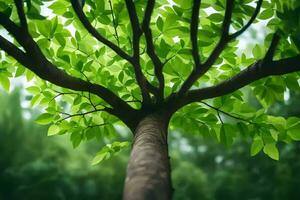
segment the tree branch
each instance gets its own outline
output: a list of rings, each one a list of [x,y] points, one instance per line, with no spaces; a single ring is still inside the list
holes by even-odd
[[[60,112],[60,113],[64,115],[67,115],[67,117],[65,117],[57,121],[56,123],[58,123],[67,119],[80,116],[84,117],[86,115],[91,114],[96,112],[107,111],[107,109],[106,108],[102,109],[97,109],[90,111],[88,111],[84,113],[68,114],[70,113]]]
[[[118,46],[120,46],[118,33],[117,30],[117,24],[115,19],[115,15],[114,14],[111,0],[109,0],[109,3],[111,11],[112,18],[114,27],[115,35],[116,41],[117,39]]]
[[[200,103],[201,103],[207,106],[207,107],[211,108],[215,110],[219,113],[221,113],[235,119],[246,122],[250,124],[252,124],[254,123],[250,121],[241,117],[234,115],[230,113],[224,111],[219,108],[213,106],[205,102],[201,101]]]
[[[263,1],[264,0],[258,0],[257,3],[257,5],[253,14],[248,22],[243,28],[236,32],[230,35],[230,40],[236,38],[249,28],[252,23],[253,23],[260,11]]]
[[[201,3],[201,0],[194,0],[193,2],[192,15],[190,29],[190,35],[192,46],[192,53],[195,65],[195,68],[199,68],[201,67],[198,44],[198,33],[199,15],[199,11]]]
[[[254,63],[243,70],[236,75],[229,79],[218,84],[213,86],[195,90],[188,92],[183,98],[177,99],[175,111],[183,106],[193,102],[198,102],[207,99],[221,96],[229,94],[255,81],[268,76],[273,76],[282,75],[286,74],[300,71],[300,54],[296,56],[288,58],[281,59],[276,61],[273,61],[275,51],[280,39],[278,33],[274,33],[270,46],[264,58]],[[170,101],[174,101],[174,98],[170,98]]]
[[[31,63],[28,58],[27,55],[13,44],[8,41],[3,37],[0,34],[0,48],[6,52],[9,55],[13,57],[21,64],[25,66],[30,65]]]
[[[271,61],[265,62],[261,60],[251,65],[233,77],[214,86],[209,87],[190,91],[181,101],[179,107],[194,102],[200,101],[206,99],[212,98],[229,94],[255,81],[268,76],[275,76],[282,75],[294,72],[300,71],[300,53],[299,55],[292,57],[279,60],[275,61]]]
[[[267,62],[274,60],[273,59],[276,48],[277,47],[280,40],[280,37],[277,32],[275,33],[274,34],[272,38],[271,44],[268,50],[264,59]]]
[[[23,46],[27,46],[24,42],[23,44],[24,36],[26,34],[22,34],[22,32],[19,26],[18,26],[13,22],[11,21],[7,15],[2,12],[0,12],[0,23],[8,32],[10,34],[17,40],[19,44]]]
[[[139,58],[139,44],[140,36],[142,35],[142,31],[140,27],[138,18],[135,6],[132,0],[125,0],[126,5],[129,16],[130,21],[132,29],[132,33],[133,37],[132,39],[133,51],[133,56],[135,59]]]
[[[108,89],[100,85],[94,84],[88,82],[75,77],[71,76],[50,62],[42,53],[40,49],[28,32],[24,32],[21,28],[16,25],[4,14],[0,12],[0,23],[18,42],[25,50],[26,52],[21,51],[20,49],[10,42],[4,38],[5,37],[0,36],[0,48],[4,50],[6,53],[14,58],[21,64],[25,67],[34,72],[37,76],[58,86],[59,86],[77,91],[84,91],[93,93],[101,98],[114,108],[112,110],[116,116],[125,121],[129,121],[128,116],[124,116],[128,114],[126,114],[113,110],[114,109],[118,110],[123,109],[127,112],[132,112],[136,111],[132,108],[124,101]],[[23,16],[24,12],[19,14]]]
[[[71,3],[74,10],[77,16],[83,25],[91,35],[95,37],[96,39],[112,49],[114,52],[124,59],[132,63],[132,57],[130,56],[120,48],[116,45],[102,36],[98,32],[91,24],[88,20],[84,13],[79,1],[81,0],[71,0]]]
[[[23,28],[18,26],[13,22],[9,19],[9,17],[2,12],[0,12],[0,25],[2,25],[23,48],[24,48],[26,52],[25,54],[30,57],[35,58],[41,62],[42,62],[46,59],[40,49],[36,43],[30,35],[28,31],[27,32],[23,30]],[[25,13],[21,13],[25,10],[21,9],[18,9],[21,17],[25,17]],[[19,6],[23,6],[21,3]],[[26,26],[27,28],[27,25],[23,25]],[[22,21],[27,21],[25,20],[24,20]],[[11,44],[12,45],[14,46],[15,45]]]
[[[78,91],[83,91],[90,92],[98,96],[103,99],[109,104],[114,107],[123,107],[131,110],[129,106],[122,100],[109,90],[99,85],[90,83],[82,80],[78,78],[72,77],[62,70],[58,68],[47,60],[45,60],[41,63],[38,61],[41,60],[34,57],[30,57],[0,35],[0,48],[13,57],[20,63],[25,67],[34,72],[39,77],[56,85],[73,90]]]
[[[234,4],[234,0],[227,0],[226,3],[226,7],[222,30],[221,37],[218,44],[217,45],[205,63],[205,67],[204,68],[206,69],[204,73],[207,71],[219,56],[229,41],[229,29],[231,21]]]
[[[158,90],[159,92],[157,96],[158,96],[159,101],[162,101],[164,96],[164,89],[165,83],[164,76],[162,71],[163,69],[163,65],[164,65],[155,52],[155,48],[154,46],[152,32],[150,28],[150,24],[151,18],[155,4],[155,0],[148,0],[142,25],[142,29],[145,35],[147,47],[147,53],[152,61],[154,65],[154,71],[155,75],[158,80],[159,84],[159,88]]]
[[[103,124],[98,124],[87,126],[85,130],[91,129],[91,128],[104,126],[110,124],[108,123],[101,123]]]
[[[253,14],[247,24],[240,30],[230,35],[229,33],[229,29],[234,5],[234,0],[227,0],[226,3],[226,7],[225,14],[223,22],[222,32],[221,37],[217,45],[202,67],[201,70],[194,70],[183,84],[181,88],[178,93],[179,96],[183,96],[192,86],[198,79],[208,71],[216,60],[220,55],[228,43],[240,35],[246,30],[247,30],[254,21],[259,13],[263,0],[258,0],[256,8]]]
[[[132,29],[132,40],[133,56],[133,60],[132,64],[134,68],[136,79],[141,90],[142,95],[144,100],[146,104],[150,104],[151,103],[151,99],[149,93],[149,88],[151,91],[151,84],[148,82],[141,69],[140,63],[139,59],[140,59],[139,49],[140,37],[142,35],[142,31],[140,27],[138,18],[135,6],[132,0],[125,0],[126,5],[129,16]]]
[[[24,10],[23,4],[23,0],[14,0],[15,6],[16,4],[18,16],[20,20],[20,24],[23,30],[23,31],[28,32],[28,29],[27,22]]]
[[[223,22],[222,29],[221,37],[217,45],[211,54],[201,68],[197,68],[192,71],[192,72],[183,84],[178,93],[179,98],[183,96],[192,86],[198,79],[208,71],[215,61],[219,56],[229,41],[229,30],[231,19],[233,9],[234,5],[234,0],[227,0],[226,3],[226,7],[225,14]]]

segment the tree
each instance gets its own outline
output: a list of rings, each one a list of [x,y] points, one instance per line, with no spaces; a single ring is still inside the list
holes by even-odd
[[[34,94],[32,104],[39,104],[45,107],[45,112],[36,121],[42,124],[53,123],[48,130],[49,135],[63,134],[71,131],[72,144],[77,147],[82,140],[98,137],[113,130],[113,124],[119,124],[121,120],[133,133],[132,150],[127,172],[123,199],[170,199],[172,192],[168,151],[168,127],[178,127],[215,138],[226,145],[230,145],[238,134],[253,138],[251,155],[255,155],[262,150],[273,159],[280,158],[275,144],[280,141],[288,142],[300,139],[299,132],[300,120],[293,117],[287,119],[268,115],[267,110],[274,101],[283,100],[283,94],[286,89],[297,90],[300,69],[299,38],[299,2],[278,0],[271,1],[233,0],[197,0],[191,1],[179,0],[169,3],[161,0],[137,1],[128,0],[120,1],[88,1],[73,0],[69,1],[35,0],[0,0],[0,23],[8,34],[0,35],[0,47],[8,56],[2,56],[2,63],[0,81],[5,89],[9,88],[9,77],[25,74],[28,81],[34,79],[35,85],[27,89]],[[264,44],[257,44],[253,49],[253,55],[237,52],[238,38],[254,23],[259,21],[266,23],[267,33]],[[95,158],[95,163],[120,150],[126,143],[116,142],[102,149]],[[248,85],[263,107],[257,111],[246,102],[245,91],[240,89]],[[52,11],[47,13],[46,7]]]

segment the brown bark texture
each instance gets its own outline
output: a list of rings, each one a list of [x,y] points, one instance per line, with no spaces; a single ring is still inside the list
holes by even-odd
[[[123,197],[124,200],[166,200],[171,199],[172,190],[170,172],[170,165],[168,153],[167,134],[167,129],[168,121],[163,115],[153,114],[142,119],[135,130],[134,140],[131,154],[127,170],[127,176],[125,182],[125,187]]]

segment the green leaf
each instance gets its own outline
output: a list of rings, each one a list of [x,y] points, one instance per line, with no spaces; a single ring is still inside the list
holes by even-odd
[[[265,20],[271,18],[274,14],[274,10],[272,9],[264,9],[266,10],[262,11],[258,18],[261,19]]]
[[[22,66],[18,66],[17,71],[16,69],[15,77],[19,77],[19,76],[23,75],[26,69],[26,68]]]
[[[52,136],[58,134],[60,130],[59,126],[55,125],[51,125],[48,130],[48,136]]]
[[[222,17],[224,16],[218,13],[214,13],[212,14],[207,18],[210,19],[211,21],[218,22],[222,22],[224,17]]]
[[[163,27],[164,23],[161,17],[158,17],[156,24],[159,30],[162,31],[163,31]]]
[[[74,100],[73,105],[77,105],[81,103],[82,101],[82,99],[80,95],[78,95]]]
[[[261,58],[262,56],[262,51],[260,47],[258,46],[260,45],[255,45],[255,46],[252,51],[254,58]]]
[[[129,142],[113,142],[112,144],[108,144],[103,147],[96,155],[93,159],[91,163],[93,165],[95,165],[99,163],[104,160],[108,159],[109,158],[113,155],[119,152],[123,149],[129,146]]]
[[[39,94],[40,92],[40,88],[36,86],[31,86],[25,89],[32,94]]]
[[[277,148],[275,144],[276,143],[270,143],[272,144],[267,144],[265,145],[263,150],[265,154],[266,154],[271,158],[275,160],[279,160],[279,153]]]
[[[251,150],[250,152],[251,156],[253,156],[257,154],[263,149],[264,145],[262,140],[261,137],[256,137],[253,142],[251,146]]]
[[[51,28],[50,37],[52,38],[57,28],[58,24],[58,18],[57,15],[54,19],[53,21],[52,19],[52,24]]]
[[[291,129],[288,130],[287,133],[292,139],[296,141],[300,141],[300,126],[299,128],[295,128]]]
[[[81,39],[80,33],[77,31],[75,31],[75,37],[77,41],[80,41]]]
[[[62,34],[58,33],[56,35],[55,33],[55,38],[59,43],[63,48],[66,44],[66,40]]]
[[[228,147],[231,145],[232,145],[233,141],[234,133],[235,129],[234,131],[230,124],[222,124],[220,131],[220,141]]]
[[[43,125],[50,124],[53,120],[53,115],[48,113],[44,113],[40,115],[35,121],[37,123]]]
[[[72,143],[73,147],[74,148],[78,147],[82,140],[82,134],[78,131],[76,131],[72,133],[70,139]]]
[[[8,6],[7,4],[2,4],[2,2],[0,2],[1,3],[0,6],[0,11],[5,15],[8,17],[10,17],[12,13],[12,6]]]
[[[174,0],[175,3],[178,4],[180,8],[184,9],[188,9],[192,7],[192,1],[190,0]]]
[[[74,16],[72,12],[65,12],[63,15],[64,17],[69,18],[73,18],[73,16]]]
[[[70,5],[67,4],[69,3],[65,1],[55,1],[55,2],[48,7],[48,8],[52,10],[55,14],[62,15],[66,12],[66,8]]]
[[[10,83],[9,79],[6,75],[0,74],[0,83],[5,91],[9,92],[10,87]]]
[[[44,20],[45,18],[45,17],[41,15],[39,9],[32,5],[31,6],[27,13],[26,13],[28,18],[30,19],[37,20]]]
[[[100,152],[102,153],[97,153],[97,154],[93,159],[91,163],[93,165],[95,165],[99,163],[105,159],[106,159],[107,155],[108,157],[108,152]]]

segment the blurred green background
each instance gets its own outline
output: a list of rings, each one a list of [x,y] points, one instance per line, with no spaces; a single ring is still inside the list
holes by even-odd
[[[11,94],[0,93],[0,200],[108,200],[121,199],[124,180],[130,148],[95,166],[90,165],[94,154],[109,140],[84,142],[79,148],[73,149],[68,135],[47,137],[47,127],[38,125],[34,123],[38,110],[22,108],[21,103],[24,104],[24,99],[18,90],[14,90]],[[198,199],[205,200],[300,200],[300,143],[286,144],[280,144],[280,161],[274,161],[262,154],[254,157],[249,156],[250,141],[236,141],[232,148],[228,149],[212,140],[205,139],[199,135],[183,134],[176,132],[170,132],[170,150],[172,166],[172,177],[175,190],[173,199],[180,200]],[[290,116],[291,115],[300,117],[300,109],[299,105],[300,93],[291,93],[288,101],[280,104],[275,104],[271,110],[274,115]],[[116,134],[113,139],[123,139],[131,136],[128,134]]]

